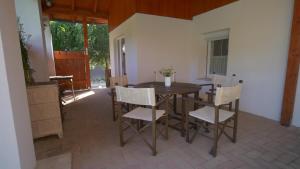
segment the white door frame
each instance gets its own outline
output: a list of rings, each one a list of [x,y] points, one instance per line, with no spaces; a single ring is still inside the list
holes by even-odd
[[[125,40],[125,36],[121,36],[117,38],[116,37],[115,44],[115,54],[116,52],[114,60],[115,62],[115,75],[117,76],[121,76],[126,74],[126,60],[125,58],[126,56],[125,53],[124,49],[122,47],[122,40],[124,40],[124,47],[126,42]],[[125,61],[125,65],[123,64]],[[123,55],[124,55],[125,55],[124,57]]]

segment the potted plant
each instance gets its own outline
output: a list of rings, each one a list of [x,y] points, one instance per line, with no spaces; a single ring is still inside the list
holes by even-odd
[[[171,85],[171,78],[174,73],[175,73],[173,69],[174,68],[164,68],[160,70],[160,74],[162,74],[164,76],[165,84],[166,87],[170,87]]]
[[[29,48],[27,44],[29,44],[26,42],[28,42],[31,36],[30,35],[25,33],[23,29],[23,24],[20,23],[18,19],[19,27],[19,31],[18,29],[19,34],[20,44],[22,59],[23,66],[24,72],[25,81],[27,85],[33,83],[34,81],[32,75],[32,74],[34,71],[31,67],[30,65],[28,52],[28,48]]]

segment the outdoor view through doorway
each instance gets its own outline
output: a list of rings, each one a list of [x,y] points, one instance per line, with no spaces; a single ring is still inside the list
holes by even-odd
[[[80,23],[76,23],[56,21],[51,21],[50,24],[56,68],[56,75],[74,75],[74,85],[75,89],[85,89],[90,87],[95,88],[102,88],[106,87],[106,83],[107,75],[109,71],[109,43],[108,26],[105,24],[87,24],[88,40],[88,49],[86,52],[84,45],[84,36],[83,25]],[[69,88],[69,85],[64,87]]]

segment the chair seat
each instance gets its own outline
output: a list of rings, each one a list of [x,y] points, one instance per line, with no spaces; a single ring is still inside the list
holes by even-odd
[[[133,110],[123,115],[123,117],[128,118],[141,120],[148,121],[152,121],[152,109],[148,108],[138,107]],[[157,120],[164,115],[165,111],[166,110],[156,110],[156,120]]]
[[[206,106],[205,107],[198,109],[194,111],[189,112],[189,115],[198,119],[214,124],[215,122],[215,109],[214,107]],[[219,109],[219,122],[221,122],[225,121],[230,118],[234,115],[234,112],[229,111],[221,109]]]

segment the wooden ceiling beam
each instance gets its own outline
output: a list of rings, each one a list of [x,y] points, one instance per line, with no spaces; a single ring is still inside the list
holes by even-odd
[[[108,12],[103,12],[99,11],[96,13],[87,10],[83,10],[75,9],[75,10],[63,8],[61,7],[54,7],[56,6],[49,8],[45,10],[44,9],[44,14],[48,15],[51,14],[58,14],[74,16],[84,17],[99,18],[108,19]]]
[[[73,22],[81,23],[83,22],[83,18],[81,17],[75,17],[71,18],[70,16],[70,18],[56,17],[55,16],[50,19],[51,20],[66,22],[71,22],[75,23]],[[96,18],[88,18],[86,19],[88,24],[107,24],[107,20]]]
[[[76,4],[75,0],[72,0],[71,10],[72,8],[73,12],[75,10],[75,6]]]
[[[98,0],[94,0],[94,7],[93,10],[95,14],[97,12]]]

